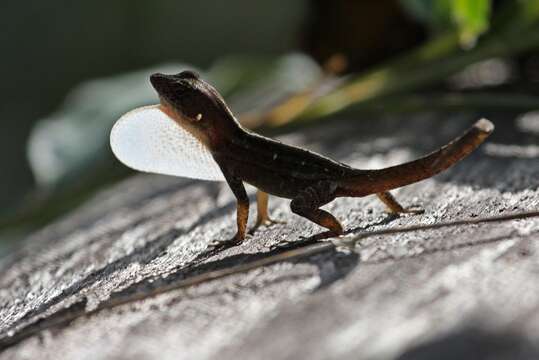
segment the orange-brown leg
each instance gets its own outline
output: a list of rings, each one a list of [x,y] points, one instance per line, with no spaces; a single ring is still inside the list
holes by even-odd
[[[252,234],[262,225],[266,226],[277,223],[285,223],[283,222],[274,220],[269,216],[268,205],[269,195],[261,190],[258,190],[256,195],[257,201],[257,219],[255,224],[248,234]]]
[[[243,184],[241,180],[230,176],[224,173],[226,179],[237,200],[237,231],[234,237],[227,241],[213,241],[210,245],[214,250],[223,249],[232,246],[241,244],[245,238],[248,219],[249,211],[249,200]]]
[[[376,194],[381,201],[390,209],[390,213],[397,214],[404,213],[419,214],[424,213],[424,209],[417,207],[404,208],[403,206],[399,204],[392,194],[389,192],[383,192]]]

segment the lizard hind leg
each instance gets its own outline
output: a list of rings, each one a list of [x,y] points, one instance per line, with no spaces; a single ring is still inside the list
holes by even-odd
[[[290,205],[292,212],[303,217],[304,217],[317,224],[328,229],[337,235],[342,235],[344,232],[342,225],[333,215],[326,211],[318,208],[324,205],[335,199],[335,191],[337,187],[335,183],[328,181],[321,181],[312,186],[307,187],[302,191],[292,200]]]
[[[257,189],[256,200],[257,198],[257,217],[256,222],[252,229],[249,232],[249,234],[253,234],[259,227],[263,225],[266,226],[279,223],[283,223],[285,222],[273,220],[269,215],[268,206],[269,195],[267,193]]]

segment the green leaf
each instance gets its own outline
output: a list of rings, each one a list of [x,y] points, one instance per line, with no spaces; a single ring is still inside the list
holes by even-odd
[[[451,2],[452,12],[452,16],[458,27],[461,44],[467,47],[473,46],[480,35],[488,30],[491,5],[491,0],[454,0]]]

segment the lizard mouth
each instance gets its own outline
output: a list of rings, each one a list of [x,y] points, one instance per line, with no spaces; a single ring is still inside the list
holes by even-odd
[[[174,110],[176,112],[181,113],[181,100],[190,89],[189,85],[178,79],[175,76],[158,73],[150,75],[150,81],[159,96],[160,102],[162,105]]]
[[[185,84],[182,83],[182,81],[177,79],[172,76],[159,73],[155,73],[150,76],[150,81],[152,85],[159,95],[166,98],[168,97],[172,98],[173,96],[177,97],[183,93],[186,88]]]

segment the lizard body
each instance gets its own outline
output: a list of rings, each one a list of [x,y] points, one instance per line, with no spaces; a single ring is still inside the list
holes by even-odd
[[[291,211],[328,229],[337,235],[343,234],[343,227],[335,217],[320,207],[339,197],[360,197],[375,193],[394,213],[422,211],[402,207],[388,191],[428,178],[446,169],[472,152],[493,130],[493,125],[487,120],[480,120],[463,135],[436,151],[415,161],[379,170],[364,170],[356,169],[313,152],[252,133],[241,126],[217,91],[192,71],[185,71],[175,75],[153,74],[150,80],[159,95],[162,110],[207,147],[218,165],[237,200],[237,233],[228,244],[239,244],[245,239],[248,216],[249,202],[244,186],[244,182],[257,187],[258,216],[255,228],[270,221],[267,210],[268,194],[291,199]]]

